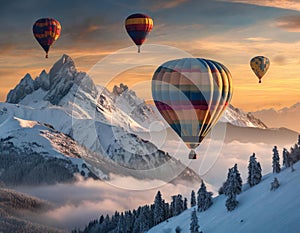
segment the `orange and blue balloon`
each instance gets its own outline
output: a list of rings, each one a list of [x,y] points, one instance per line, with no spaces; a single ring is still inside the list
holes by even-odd
[[[48,53],[51,45],[59,38],[61,31],[61,27],[60,22],[52,18],[41,18],[36,21],[33,26],[33,33],[36,39],[46,53],[46,58],[48,58]]]
[[[160,113],[173,130],[175,131],[191,151],[189,157],[193,159],[196,158],[195,150],[217,122],[229,104],[232,96],[232,80],[230,72],[225,66],[218,62],[200,58],[184,58],[166,62],[159,67],[155,72],[152,79],[152,95],[156,106]]]
[[[269,68],[270,64],[270,62],[268,58],[263,56],[257,56],[253,58],[252,58],[250,62],[250,65],[253,71],[258,78],[259,79],[259,83],[261,83],[261,80],[262,78],[265,74]]]
[[[125,27],[127,31],[127,32],[131,38],[138,47],[138,52],[140,52],[140,48],[146,39],[147,36],[151,31],[153,27],[153,19],[148,16],[144,14],[137,13],[131,15],[126,18],[125,23]]]

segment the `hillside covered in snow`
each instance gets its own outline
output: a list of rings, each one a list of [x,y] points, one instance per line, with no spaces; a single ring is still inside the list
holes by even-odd
[[[226,199],[225,195],[220,195],[213,199],[213,205],[207,210],[203,212],[197,212],[199,232],[208,233],[222,233],[226,232],[239,233],[251,233],[255,232],[266,233],[295,233],[299,232],[300,226],[299,217],[300,219],[300,210],[299,212],[300,201],[299,197],[300,193],[300,188],[299,184],[300,176],[300,164],[299,162],[294,165],[295,171],[292,173],[290,168],[282,170],[280,174],[269,174],[263,177],[262,182],[257,185],[250,188],[247,184],[243,186],[243,192],[237,196],[238,204],[237,208],[230,212],[226,210],[225,203]],[[191,214],[194,208],[190,208],[179,215],[168,220],[150,229],[147,233],[173,233],[178,225],[182,229],[181,233],[190,233]],[[273,191],[270,190],[271,184],[275,176],[278,179],[280,184],[279,188]]]

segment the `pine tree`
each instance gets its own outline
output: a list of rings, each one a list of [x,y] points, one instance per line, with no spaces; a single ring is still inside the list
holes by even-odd
[[[191,207],[194,207],[196,204],[196,199],[194,190],[192,190],[191,195]]]
[[[212,192],[208,192],[205,185],[203,181],[202,180],[201,186],[198,191],[197,202],[198,211],[202,211],[201,212],[206,210],[213,204],[212,201]]]
[[[237,164],[235,164],[233,168],[230,168],[228,172],[227,179],[224,186],[224,192],[227,197],[226,204],[227,210],[230,211],[234,210],[238,203],[238,202],[236,199],[237,194],[240,194],[242,190],[242,180],[240,176],[240,174],[237,168]]]
[[[250,186],[251,187],[259,183],[260,183],[262,176],[261,171],[262,173],[262,170],[259,162],[256,161],[255,153],[254,152],[252,156],[250,156],[248,168],[248,182]]]
[[[287,149],[285,147],[283,150],[283,167],[284,165],[287,169],[290,165],[289,162],[289,153]]]
[[[228,194],[228,197],[226,201],[226,204],[225,204],[228,211],[233,211],[236,207],[238,205],[238,201],[236,199],[236,195],[235,193],[232,193]]]
[[[172,217],[170,211],[170,207],[169,203],[165,202],[167,203],[164,203],[164,213],[165,219],[167,219],[171,217]]]
[[[172,199],[170,211],[172,216],[176,216],[180,214],[184,209],[184,203],[182,199],[182,195],[181,194],[177,194],[179,195],[172,196]]]
[[[120,233],[124,233],[128,232],[126,230],[126,223],[125,218],[123,212],[122,212],[119,218],[118,224],[117,227],[117,232]]]
[[[175,230],[176,233],[181,233],[182,229],[181,230],[180,226],[177,226]]]
[[[182,195],[180,194],[178,194],[176,199],[175,208],[176,215],[178,215],[183,212],[184,203],[182,197]]]
[[[273,181],[272,183],[271,181],[271,191],[273,191],[277,189],[280,185],[278,179],[275,177]]]
[[[187,210],[188,207],[187,204],[188,206],[187,202],[187,198],[184,198],[183,210]]]
[[[277,148],[277,146],[274,146],[273,151],[273,162],[272,160],[273,173],[280,173],[280,166],[279,159],[280,161],[279,154]]]
[[[190,231],[192,233],[199,233],[199,228],[197,214],[195,208],[192,212],[191,216]]]
[[[160,223],[160,222],[164,221],[164,202],[162,198],[161,193],[159,190],[156,196],[155,195],[154,206],[154,223],[155,225]]]

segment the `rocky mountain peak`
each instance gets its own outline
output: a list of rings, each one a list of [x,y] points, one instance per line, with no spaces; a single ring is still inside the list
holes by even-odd
[[[70,56],[64,54],[53,66],[50,70],[49,75],[44,69],[40,74],[34,81],[30,75],[31,74],[26,74],[25,76],[15,88],[9,92],[6,102],[11,103],[19,103],[26,95],[30,94],[36,90],[41,89],[47,93],[43,96],[41,98],[55,105],[59,104],[60,100],[66,95],[75,83],[78,87],[80,86],[86,92],[92,95],[92,96],[96,96],[96,88],[93,82],[87,74],[82,72],[77,72],[74,62]]]
[[[29,73],[27,73],[17,86],[12,90],[8,93],[7,97],[6,102],[11,103],[17,103],[22,99],[28,94],[32,93],[35,89],[34,81]]]

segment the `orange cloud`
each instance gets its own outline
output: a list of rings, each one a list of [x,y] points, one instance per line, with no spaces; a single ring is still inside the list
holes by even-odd
[[[166,9],[173,8],[178,6],[188,1],[188,0],[167,0],[163,1],[154,1],[153,7],[152,5],[153,10]]]
[[[277,22],[277,26],[281,28],[290,32],[300,32],[300,16],[298,15],[294,15],[290,16],[287,16],[279,18]]]
[[[297,0],[220,0],[222,1],[238,3],[242,3],[247,4],[256,5],[270,7],[280,8],[284,9],[295,10],[300,11],[300,2]]]

